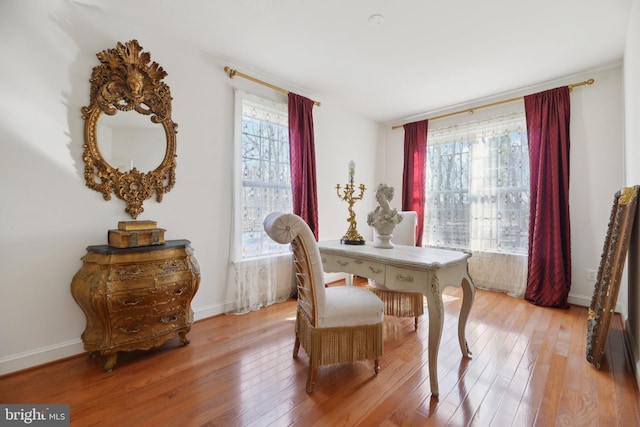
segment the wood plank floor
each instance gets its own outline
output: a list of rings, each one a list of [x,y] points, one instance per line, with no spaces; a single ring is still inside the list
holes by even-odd
[[[373,377],[373,362],[321,367],[314,395],[305,393],[307,358],[302,348],[298,360],[292,358],[295,300],[291,300],[242,316],[223,315],[196,322],[190,334],[191,344],[182,348],[176,339],[153,351],[122,353],[112,373],[102,372],[103,359],[81,355],[0,378],[0,403],[63,403],[71,405],[71,426],[448,426],[640,426],[640,396],[625,345],[620,316],[614,316],[602,369],[597,370],[585,360],[587,308],[573,306],[567,310],[541,308],[499,293],[478,290],[467,328],[467,338],[474,357],[463,359],[457,341],[457,319],[462,295],[460,290],[451,288],[445,292],[445,322],[438,363],[440,399],[430,396],[427,358],[428,316],[422,316],[417,333],[413,329],[413,319],[385,318],[385,348],[379,376]]]

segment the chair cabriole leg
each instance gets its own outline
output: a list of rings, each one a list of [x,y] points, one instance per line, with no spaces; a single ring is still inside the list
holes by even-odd
[[[307,380],[306,391],[309,394],[313,393],[313,392],[315,385],[316,380],[317,368],[311,368],[310,366]]]
[[[294,358],[297,358],[299,350],[300,345],[300,341],[298,336],[296,335],[294,346],[293,355]]]

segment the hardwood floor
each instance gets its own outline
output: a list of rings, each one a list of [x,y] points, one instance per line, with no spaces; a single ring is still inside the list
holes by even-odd
[[[121,354],[112,373],[102,372],[103,359],[81,355],[0,378],[0,403],[65,403],[71,406],[71,426],[388,426],[640,426],[640,395],[625,347],[620,316],[614,316],[602,369],[596,370],[585,358],[587,308],[573,306],[567,310],[541,308],[499,293],[478,290],[467,328],[467,338],[474,357],[463,360],[457,341],[457,317],[462,295],[459,289],[449,288],[445,294],[445,322],[438,363],[440,387],[439,401],[430,397],[427,359],[428,315],[421,316],[418,332],[413,331],[413,318],[385,317],[385,347],[380,374],[374,378],[372,361],[319,368],[315,394],[306,395],[307,357],[302,348],[298,360],[292,358],[295,303],[294,299],[243,316],[223,315],[196,322],[190,334],[191,344],[183,348],[176,339],[155,350]]]

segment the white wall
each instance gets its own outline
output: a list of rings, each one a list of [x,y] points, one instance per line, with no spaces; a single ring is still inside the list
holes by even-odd
[[[586,280],[587,269],[598,270],[615,192],[624,186],[624,137],[623,133],[624,119],[622,83],[622,67],[617,67],[600,72],[588,73],[578,78],[577,82],[591,77],[595,79],[595,85],[573,89],[571,95],[571,150],[570,201],[572,237],[572,282],[568,302],[585,306],[590,304],[596,282]],[[617,306],[617,311],[626,311],[626,286],[622,286]]]
[[[84,351],[80,339],[86,318],[71,296],[70,285],[88,245],[107,244],[107,230],[116,227],[118,221],[131,219],[124,211],[125,203],[115,197],[109,202],[85,186],[82,160],[83,126],[80,109],[89,103],[89,80],[93,67],[99,64],[96,53],[135,38],[168,73],[165,80],[173,95],[173,120],[178,123],[177,146],[177,183],[160,204],[153,199],[146,201],[140,219],[156,220],[168,239],[190,239],[201,268],[202,283],[192,305],[197,319],[217,314],[224,311],[231,211],[231,179],[234,84],[265,95],[268,89],[239,78],[231,80],[223,70],[225,64],[244,71],[242,64],[229,64],[208,53],[173,44],[170,39],[143,38],[133,29],[119,27],[115,21],[88,19],[84,8],[63,0],[35,1],[3,1],[0,6],[0,53],[4,59],[0,72],[0,136],[3,149],[0,165],[0,375]],[[314,109],[318,179],[320,239],[338,239],[346,230],[347,205],[335,196],[335,184],[346,182],[347,164],[352,158],[357,164],[356,181],[372,188],[378,124],[353,114],[341,106],[325,103]],[[356,206],[358,217],[362,218],[374,203],[371,192]],[[282,86],[313,99],[313,94],[307,94],[282,82]]]
[[[339,198],[335,187],[339,183],[343,189],[348,180],[348,164],[351,159],[356,165],[354,185],[364,184],[366,188],[363,200],[355,202],[354,209],[358,223],[357,229],[365,239],[372,239],[371,231],[366,222],[367,213],[372,210],[376,203],[373,192],[376,185],[375,172],[376,153],[375,148],[378,135],[378,125],[374,122],[353,115],[344,110],[335,108],[324,108],[324,104],[314,112],[314,123],[329,122],[332,126],[315,126],[319,214],[320,219],[319,232],[319,240],[338,239],[344,235],[349,227],[348,218],[348,203]]]
[[[621,64],[615,64],[605,68],[530,87],[514,93],[504,94],[500,99],[508,99],[594,78],[595,85],[575,88],[571,94],[571,146],[570,199],[572,237],[572,282],[569,297],[569,303],[585,306],[590,304],[595,282],[587,280],[586,269],[598,269],[614,193],[622,187],[624,182],[623,108],[622,75]],[[389,124],[386,129],[386,142],[383,150],[387,159],[386,175],[383,179],[397,188],[402,186],[403,148],[404,131],[400,129],[392,130]],[[499,99],[478,100],[446,111],[438,111],[426,116],[435,116],[493,102]],[[622,286],[617,310],[625,311],[626,307],[626,286]],[[474,120],[479,114],[491,115],[493,110],[487,109],[474,113]],[[442,126],[445,119],[431,122],[429,126]]]

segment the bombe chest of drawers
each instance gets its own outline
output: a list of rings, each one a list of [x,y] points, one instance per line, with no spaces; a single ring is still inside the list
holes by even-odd
[[[188,240],[170,240],[163,244],[123,249],[105,245],[87,247],[87,253],[82,259],[83,265],[73,278],[71,285],[71,292],[75,300],[82,309],[86,318],[86,327],[82,335],[84,349],[93,356],[97,354],[106,357],[104,371],[111,371],[117,361],[117,353],[122,351],[145,350],[159,346],[178,334],[183,345],[190,343],[187,335],[193,322],[192,300],[198,289],[200,281],[199,267]]]

